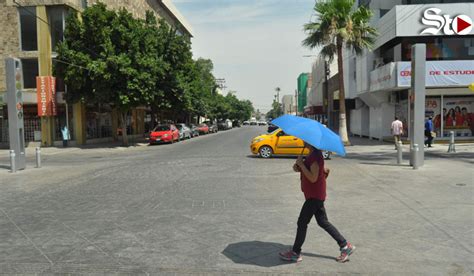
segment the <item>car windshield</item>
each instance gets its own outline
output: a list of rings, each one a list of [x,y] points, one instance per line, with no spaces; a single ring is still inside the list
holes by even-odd
[[[166,125],[159,125],[155,127],[153,131],[166,131],[170,130],[170,126]]]
[[[184,129],[183,128],[183,125],[179,124],[175,126],[180,130]]]
[[[280,131],[281,131],[281,135],[280,133],[281,136],[286,135],[283,131],[282,132],[280,128],[277,128],[277,129],[270,133],[270,134],[274,134]]]

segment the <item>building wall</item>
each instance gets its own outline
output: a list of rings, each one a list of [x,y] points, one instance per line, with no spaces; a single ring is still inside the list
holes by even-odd
[[[2,26],[2,31],[0,35],[0,92],[6,91],[5,74],[5,58],[10,57],[14,57],[19,56],[20,49],[19,45],[20,41],[19,30],[19,21],[17,9],[14,7],[5,5],[5,1],[0,1],[0,26]]]
[[[292,95],[284,95],[282,98],[282,102],[283,110],[284,114],[287,114],[295,112],[294,108],[294,104],[293,102],[294,96]]]
[[[391,126],[391,122],[393,121],[395,112],[395,106],[386,102],[381,104],[381,106],[376,108],[371,106],[370,110],[369,119],[370,123],[369,136],[373,138],[381,139],[384,137],[391,136],[390,128]]]
[[[17,5],[11,0],[0,0],[0,26],[2,26],[2,31],[0,34],[0,93],[6,92],[5,73],[5,68],[4,61],[6,57],[29,58],[38,58],[38,51],[20,51],[20,34],[19,15]],[[124,7],[135,16],[139,18],[144,18],[147,10],[154,10],[157,17],[165,19],[170,25],[177,26],[177,20],[170,15],[158,2],[158,0],[102,0],[109,8],[116,9]],[[77,10],[82,10],[82,0],[23,0],[18,2],[23,6],[54,5],[66,5]],[[35,89],[25,89],[25,102],[36,102]],[[88,0],[88,4],[92,5],[99,0]]]
[[[88,5],[91,6],[99,2],[106,4],[108,8],[118,10],[124,7],[127,11],[131,13],[134,17],[144,19],[147,11],[154,11],[156,16],[165,19],[169,23],[173,23],[173,26],[175,26],[175,20],[168,15],[158,3],[158,0],[88,0]]]

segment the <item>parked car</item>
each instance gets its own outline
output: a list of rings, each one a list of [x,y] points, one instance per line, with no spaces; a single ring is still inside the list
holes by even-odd
[[[263,121],[259,121],[258,124],[260,126],[266,126],[267,124],[267,122]]]
[[[199,134],[208,134],[209,132],[209,126],[203,123],[201,124],[197,127],[197,128],[199,132]]]
[[[250,122],[249,121],[245,121],[244,120],[243,125],[250,125]]]
[[[196,124],[192,124],[190,125],[191,133],[192,137],[196,137],[200,135],[199,134],[198,126],[194,125]]]
[[[182,140],[186,139],[190,139],[192,136],[192,132],[190,128],[185,124],[183,123],[181,123],[176,125],[177,129],[178,128],[180,135],[180,139]]]
[[[232,122],[232,126],[235,127],[241,127],[241,122],[239,120],[235,120]]]
[[[179,131],[175,125],[173,124],[168,124],[164,125],[159,125],[157,126],[151,131],[150,136],[149,143],[151,144],[164,143],[173,143],[180,140],[180,136]]]
[[[269,134],[265,134],[255,137],[252,141],[250,147],[251,152],[258,155],[263,158],[269,158],[275,155],[300,155],[302,154],[307,155],[310,151],[306,148],[304,148],[304,144],[303,140],[293,136],[288,135],[279,128]],[[331,153],[323,150],[323,158],[329,159]]]
[[[274,125],[270,123],[268,126],[267,132],[270,133],[276,130],[277,128],[278,130],[278,126]]]
[[[227,123],[224,121],[218,121],[217,125],[219,130],[227,130]]]
[[[209,132],[212,133],[216,133],[218,132],[218,128],[217,124],[215,124],[209,121],[205,121],[207,122],[203,122],[207,125],[208,125],[209,129]]]
[[[258,125],[257,121],[250,121],[250,125]]]
[[[227,125],[228,130],[229,129],[232,129],[233,127],[233,122],[231,120],[227,119],[225,121]]]

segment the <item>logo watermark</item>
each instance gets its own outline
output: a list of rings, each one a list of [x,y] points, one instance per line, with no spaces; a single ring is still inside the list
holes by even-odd
[[[437,35],[442,29],[442,33],[446,35],[455,35],[453,34],[463,35],[470,34],[473,27],[473,23],[471,18],[466,15],[458,15],[451,19],[451,16],[446,14],[442,15],[442,10],[437,8],[430,8],[424,11],[423,16],[421,20],[423,24],[429,26],[433,26],[423,30],[420,34],[428,34]]]

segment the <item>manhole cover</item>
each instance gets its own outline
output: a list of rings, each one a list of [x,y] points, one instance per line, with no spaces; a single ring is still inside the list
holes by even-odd
[[[466,184],[462,183],[457,183],[456,186],[466,186]]]

